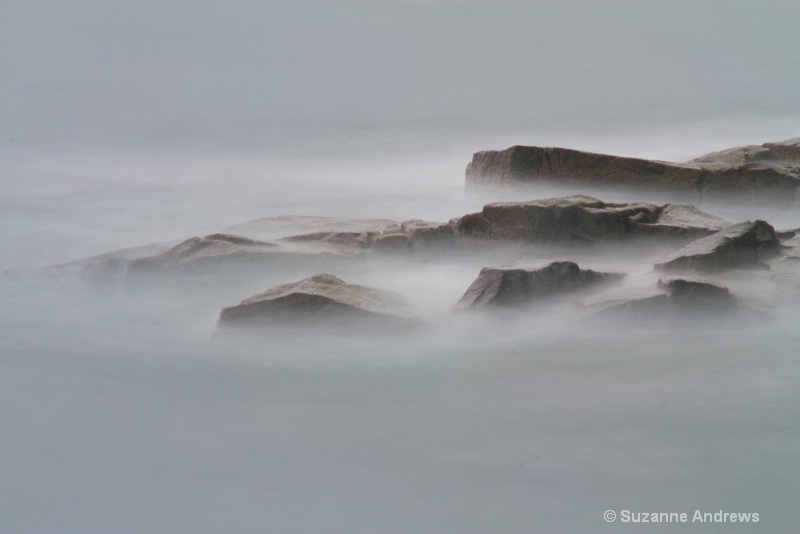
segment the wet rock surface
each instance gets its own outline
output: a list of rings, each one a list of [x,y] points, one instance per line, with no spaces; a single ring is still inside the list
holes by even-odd
[[[616,273],[602,273],[587,269],[581,269],[576,263],[569,261],[552,262],[544,261],[520,262],[514,265],[495,268],[483,268],[478,277],[470,286],[464,295],[456,305],[456,309],[470,309],[498,307],[513,307],[529,304],[543,298],[570,293],[582,289],[622,279],[624,275]]]

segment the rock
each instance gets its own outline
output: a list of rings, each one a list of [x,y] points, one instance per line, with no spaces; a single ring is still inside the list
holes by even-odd
[[[655,266],[656,270],[667,271],[683,270],[688,271],[716,271],[727,268],[738,267],[752,267],[760,265],[762,261],[780,253],[781,246],[773,227],[764,221],[748,222],[734,225],[711,235],[694,241],[677,251]]]
[[[756,162],[762,162],[787,166],[794,164],[800,165],[800,137],[777,143],[766,143],[762,145],[751,145],[743,147],[738,147],[708,154],[690,161],[690,163],[705,164],[716,164],[732,166],[738,166]]]
[[[648,237],[665,237],[685,239],[695,239],[709,235],[732,225],[732,223],[711,214],[702,211],[691,205],[667,204],[662,207],[654,223],[640,223],[632,220],[632,233]]]
[[[366,320],[402,324],[415,321],[403,297],[394,293],[363,286],[347,284],[339,278],[329,274],[320,274],[299,281],[274,287],[261,294],[243,300],[240,304],[222,309],[219,320],[219,326],[239,324],[261,324],[294,322],[319,322],[338,323],[356,320]]]
[[[669,297],[663,290],[652,287],[623,287],[598,294],[581,300],[580,305],[589,313],[593,315],[621,315],[627,317],[649,317],[661,315],[668,311]]]
[[[579,195],[558,198],[518,202],[508,202],[487,204],[481,213],[467,215],[452,222],[457,235],[464,238],[493,239],[535,243],[606,242],[618,242],[631,237],[649,237],[656,236],[680,239],[694,238],[711,234],[731,223],[690,206],[676,205],[659,205],[643,203],[607,203],[592,197]]]
[[[336,253],[312,253],[286,249],[276,244],[229,234],[212,234],[202,238],[193,237],[160,254],[131,261],[128,266],[128,273],[133,274],[145,272],[184,270],[203,271],[237,267],[249,267],[266,264],[273,265],[277,262],[290,263],[308,261],[316,256],[335,257]]]
[[[704,278],[693,276],[686,276],[682,277],[665,277],[658,280],[658,287],[666,292],[672,305],[681,309],[699,311],[715,311],[732,309],[737,305],[728,288]]]
[[[455,243],[455,231],[452,225],[448,223],[429,222],[420,220],[405,221],[401,225],[401,231],[407,235],[410,245],[413,250],[441,250],[452,248]]]
[[[800,167],[793,164],[800,147],[797,139],[781,143],[765,144],[757,155],[712,154],[687,163],[676,163],[593,153],[555,147],[516,146],[500,151],[483,151],[475,153],[466,170],[466,187],[490,186],[509,187],[547,184],[637,188],[660,192],[669,191],[697,201],[734,195],[744,195],[777,203],[791,205],[800,199]]]
[[[768,262],[772,277],[784,293],[789,292],[793,297],[800,293],[800,235],[796,235],[782,243],[782,252],[781,257],[773,259]]]
[[[381,232],[374,232],[370,231],[362,232],[338,232],[316,232],[286,237],[279,240],[283,242],[316,243],[354,247],[365,249],[370,247],[375,238],[379,236]]]
[[[622,274],[602,273],[591,270],[582,270],[576,263],[569,261],[552,262],[541,261],[494,268],[483,268],[478,277],[470,286],[455,308],[511,307],[527,304],[546,297],[567,293],[594,285],[621,279]]]
[[[380,233],[388,227],[397,223],[391,220],[381,219],[358,219],[330,217],[287,215],[283,216],[264,218],[245,222],[227,228],[226,231],[256,239],[270,241],[297,235],[311,234],[328,235],[336,233],[348,233],[357,235],[366,232]]]
[[[124,275],[130,262],[138,259],[150,257],[160,254],[169,249],[174,244],[150,244],[141,246],[117,250],[100,255],[67,263],[45,267],[39,271],[41,274],[71,277],[101,279],[118,279]]]
[[[626,318],[653,319],[665,318],[680,319],[699,313],[718,312],[727,312],[737,308],[737,302],[726,287],[706,279],[694,276],[683,276],[679,277],[661,277],[656,285],[638,285],[616,288],[582,299],[579,304],[591,315],[610,316],[621,316]]]

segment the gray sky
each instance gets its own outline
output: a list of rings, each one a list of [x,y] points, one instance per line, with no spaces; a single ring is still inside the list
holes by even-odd
[[[266,139],[302,138],[327,129],[397,127],[469,130],[543,127],[605,131],[624,129],[635,123],[663,124],[735,116],[800,116],[800,59],[797,34],[800,4],[790,0],[662,1],[657,0],[488,2],[479,1],[261,2],[180,2],[75,0],[70,2],[5,0],[0,8],[0,113],[2,144],[112,142],[156,145],[192,138],[258,144]]]

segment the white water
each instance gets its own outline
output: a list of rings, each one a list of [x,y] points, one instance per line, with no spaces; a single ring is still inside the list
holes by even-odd
[[[288,335],[265,342],[210,338],[219,309],[272,285],[315,273],[280,273],[256,279],[200,279],[149,288],[4,277],[0,318],[0,532],[98,532],[376,532],[795,532],[799,425],[797,303],[781,302],[772,320],[735,329],[711,320],[694,328],[589,328],[566,312],[495,324],[447,316],[482,264],[457,259],[438,262],[365,263],[335,272],[349,281],[400,291],[425,308],[435,327],[408,338]],[[500,197],[464,193],[463,170],[473,151],[519,144],[547,145],[681,161],[712,150],[800,136],[800,66],[793,44],[800,10],[794,2],[483,2],[477,1],[241,2],[231,4],[130,2],[4,2],[0,9],[0,270],[39,267],[127,247],[206,234],[249,219],[286,214],[448,220]],[[601,514],[624,509],[657,512],[759,512],[759,525],[607,525]],[[731,219],[764,218],[781,228],[800,227],[800,215],[790,210],[714,206],[706,208]],[[641,270],[651,258],[640,258],[629,266]]]

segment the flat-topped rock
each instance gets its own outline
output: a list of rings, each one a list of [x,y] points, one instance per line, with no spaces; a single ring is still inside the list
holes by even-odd
[[[543,298],[569,293],[581,289],[621,279],[624,275],[616,273],[603,273],[581,268],[576,263],[569,261],[552,262],[544,261],[534,262],[520,262],[513,265],[494,268],[483,268],[478,277],[470,286],[464,295],[456,305],[456,309],[471,309],[493,307],[513,307],[531,303]]]
[[[687,163],[677,163],[594,153],[558,147],[515,146],[502,150],[489,150],[475,153],[466,170],[466,187],[521,187],[533,185],[584,185],[617,188],[633,188],[661,192],[676,192],[687,198],[699,200],[743,195],[784,205],[796,203],[800,194],[800,165],[797,166],[798,140],[792,140],[781,143],[767,143],[757,150],[747,147],[707,155]]]
[[[764,221],[748,221],[734,225],[711,235],[694,241],[677,251],[655,266],[658,271],[717,271],[727,268],[759,266],[763,260],[779,255],[782,247],[773,227]]]
[[[724,220],[690,206],[668,204],[660,205],[645,203],[607,203],[593,197],[577,195],[565,197],[518,202],[493,203],[485,205],[481,213],[467,215],[452,222],[458,235],[466,238],[506,240],[537,243],[571,243],[618,242],[631,237],[665,237],[679,239],[688,239],[711,234],[731,224]]]
[[[381,322],[398,323],[412,322],[414,318],[405,299],[398,294],[364,286],[348,284],[338,277],[328,274],[319,274],[302,280],[274,287],[261,294],[243,300],[240,304],[222,309],[219,320],[220,326],[239,324],[294,322],[336,322],[356,320],[377,320]]]

